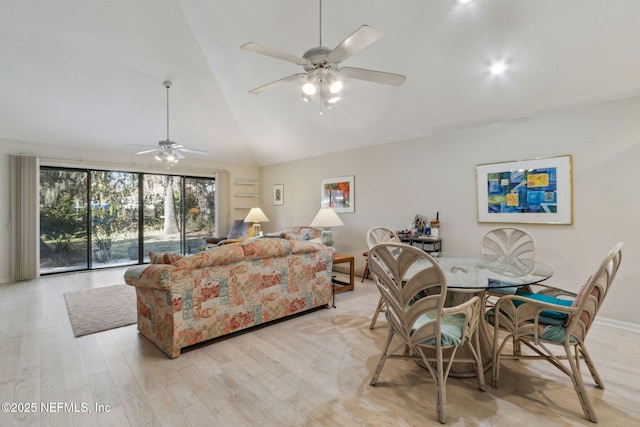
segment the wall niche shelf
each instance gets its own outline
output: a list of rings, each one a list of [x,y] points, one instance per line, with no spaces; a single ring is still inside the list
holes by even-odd
[[[259,204],[259,194],[258,187],[259,185],[258,180],[246,178],[234,178],[234,184],[238,186],[242,186],[242,188],[238,188],[236,192],[233,193],[234,201],[233,209],[237,211],[247,211]]]
[[[233,182],[237,185],[257,185],[258,183],[258,181],[253,179],[248,179],[238,178]]]

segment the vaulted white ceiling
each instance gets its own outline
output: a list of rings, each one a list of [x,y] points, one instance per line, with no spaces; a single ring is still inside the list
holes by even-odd
[[[385,33],[382,38],[341,65],[406,74],[407,80],[400,88],[348,79],[339,105],[321,115],[321,102],[304,103],[300,95],[300,82],[289,83],[257,96],[247,93],[250,89],[301,71],[296,65],[239,49],[242,44],[252,41],[298,56],[319,44],[319,0],[104,0],[0,0],[0,138],[84,149],[98,148],[132,155],[141,148],[127,144],[155,145],[166,137],[166,92],[161,82],[170,79],[170,138],[187,147],[209,151],[215,161],[266,165],[365,146],[393,142],[454,129],[530,116],[640,94],[640,2],[635,0],[476,0],[464,5],[456,0],[323,0],[323,43],[332,48],[365,23]],[[488,71],[490,61],[503,58],[510,65],[506,73],[497,77]]]

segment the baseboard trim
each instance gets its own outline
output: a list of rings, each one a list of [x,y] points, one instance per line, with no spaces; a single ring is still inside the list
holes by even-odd
[[[640,324],[633,323],[620,321],[612,319],[604,318],[595,318],[594,323],[602,325],[630,331],[633,332],[640,333]]]

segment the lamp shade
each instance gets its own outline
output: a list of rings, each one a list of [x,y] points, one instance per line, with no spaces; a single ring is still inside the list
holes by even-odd
[[[310,225],[313,227],[323,227],[322,235],[321,239],[323,244],[330,246],[332,246],[334,242],[331,227],[341,226],[344,225],[343,223],[334,210],[330,206],[325,208],[321,208],[313,220]]]
[[[333,227],[340,226],[344,225],[344,224],[333,209],[334,208],[329,207],[325,207],[320,209],[310,225],[313,227]]]
[[[269,220],[260,208],[252,208],[244,220],[244,222],[255,222],[253,223],[260,222],[268,222]]]

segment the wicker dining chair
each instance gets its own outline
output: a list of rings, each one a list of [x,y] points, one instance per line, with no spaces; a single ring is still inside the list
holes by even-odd
[[[400,243],[400,239],[395,232],[388,228],[379,226],[370,229],[367,233],[367,244],[369,249],[379,243],[387,242]],[[379,315],[384,309],[384,302],[382,297],[380,297],[369,326],[370,330],[374,328]],[[368,258],[365,267],[365,274],[370,274]]]
[[[585,342],[589,330],[605,297],[609,291],[618,269],[622,258],[621,248],[624,244],[620,242],[611,250],[595,272],[577,293],[544,285],[543,290],[537,293],[528,293],[501,296],[493,309],[488,312],[488,318],[494,327],[492,385],[497,387],[501,359],[545,359],[570,377],[586,418],[597,423],[597,418],[586,391],[580,370],[580,359],[584,361],[598,387],[603,389],[604,385],[587,350]],[[505,345],[509,340],[513,340],[515,350],[520,342],[533,351],[536,355],[524,355],[520,350],[505,354]],[[565,354],[557,355],[552,351],[551,346],[562,346]],[[507,335],[503,337],[500,343],[500,331],[506,331]]]
[[[384,301],[389,328],[386,342],[381,356],[370,381],[370,385],[375,385],[387,359],[398,358],[421,361],[430,373],[436,384],[438,418],[441,423],[446,423],[446,381],[453,362],[470,363],[475,364],[479,390],[484,390],[484,375],[480,352],[477,329],[482,309],[481,299],[476,295],[461,304],[451,307],[444,307],[447,291],[447,282],[443,270],[434,258],[420,249],[402,243],[380,243],[369,250],[369,267],[375,283]],[[462,346],[466,346],[473,357],[455,358],[457,349]],[[391,343],[394,337],[398,337],[400,341],[390,350]],[[447,361],[443,354],[446,349]]]
[[[500,227],[488,231],[483,237],[481,241],[481,250],[482,258],[489,263],[507,257],[513,262],[522,262],[523,270],[528,266],[532,266],[537,252],[535,239],[529,232],[521,228],[513,227]],[[529,291],[526,287],[522,288],[506,287],[492,289],[488,291],[488,296],[501,296],[507,294],[513,294],[519,291]]]

